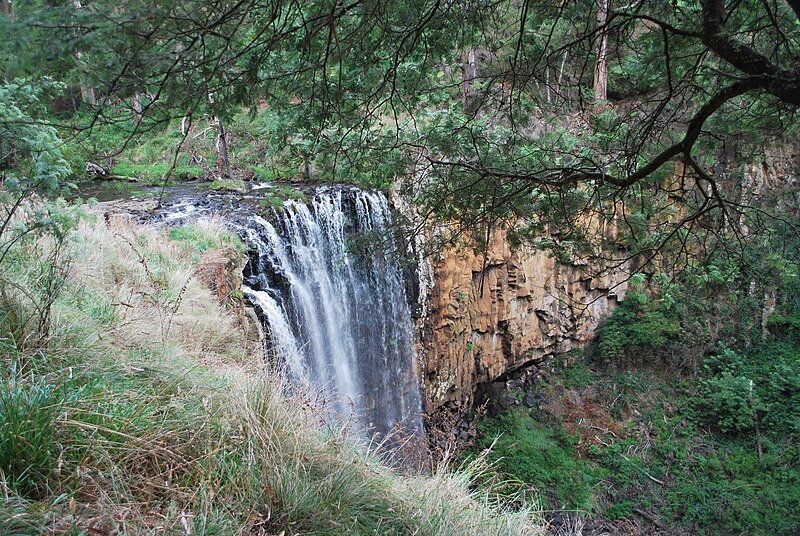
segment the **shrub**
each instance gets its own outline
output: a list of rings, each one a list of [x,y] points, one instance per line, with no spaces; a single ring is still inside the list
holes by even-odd
[[[800,317],[793,315],[784,315],[777,313],[773,313],[767,320],[767,327],[772,331],[783,336],[796,336],[800,331]]]
[[[700,420],[726,433],[740,433],[753,429],[758,422],[762,432],[783,434],[800,434],[800,352],[794,342],[783,340],[769,340],[760,343],[745,353],[738,353],[727,348],[707,358],[704,365],[708,377],[699,381],[697,394],[693,398],[693,404]]]
[[[668,303],[661,299],[653,301],[644,293],[631,291],[600,330],[598,348],[602,359],[607,363],[620,361],[624,359],[642,361],[641,353],[648,352],[653,353],[664,347],[671,338],[678,334],[680,326],[677,315]]]
[[[722,373],[701,381],[695,406],[704,417],[707,422],[712,423],[721,431],[725,433],[742,432],[753,429],[757,420],[757,412],[765,408],[755,392],[753,381],[743,376],[735,375],[729,371],[723,371]]]

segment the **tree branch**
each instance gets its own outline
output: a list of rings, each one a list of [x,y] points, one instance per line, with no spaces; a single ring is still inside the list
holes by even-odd
[[[737,69],[748,75],[753,76],[763,77],[766,82],[763,86],[766,91],[787,103],[800,106],[800,63],[796,62],[789,69],[778,66],[753,48],[732,37],[726,30],[724,26],[724,0],[704,0],[703,4],[702,27],[702,40],[705,45],[722,59]],[[795,0],[799,4],[800,0]]]

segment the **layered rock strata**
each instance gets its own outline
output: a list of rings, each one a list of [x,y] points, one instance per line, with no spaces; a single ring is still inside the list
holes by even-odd
[[[627,287],[627,274],[619,268],[598,275],[596,266],[560,263],[546,252],[527,246],[511,246],[504,232],[495,232],[485,253],[466,247],[451,247],[429,262],[432,275],[430,286],[422,289],[421,298],[426,300],[424,313],[418,321],[421,367],[423,371],[426,409],[429,413],[445,403],[470,404],[479,385],[496,380],[521,367],[586,345],[617,302],[623,298]]]

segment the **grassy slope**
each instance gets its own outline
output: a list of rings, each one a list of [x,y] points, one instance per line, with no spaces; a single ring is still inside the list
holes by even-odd
[[[287,394],[284,377],[261,366],[259,357],[243,352],[244,338],[234,313],[221,306],[193,274],[205,250],[235,250],[242,245],[218,224],[197,226],[188,232],[158,232],[113,217],[109,228],[101,222],[82,224],[64,253],[70,268],[46,331],[35,327],[33,305],[40,293],[43,254],[53,245],[39,242],[20,247],[2,266],[4,281],[0,317],[0,534],[77,534],[100,533],[151,534],[497,534],[539,534],[541,526],[529,508],[505,511],[494,494],[470,491],[483,470],[481,461],[456,473],[440,472],[431,476],[402,476],[364,449],[344,429],[323,424],[309,393]]]

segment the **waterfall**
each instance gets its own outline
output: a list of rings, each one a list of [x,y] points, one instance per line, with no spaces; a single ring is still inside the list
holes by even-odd
[[[250,252],[245,274],[244,291],[263,322],[267,336],[267,356],[284,364],[297,381],[332,394],[335,413],[344,417],[354,416],[367,430],[385,434],[398,426],[411,434],[421,430],[421,398],[411,320],[402,274],[389,228],[391,213],[384,195],[360,190],[328,187],[317,190],[310,205],[299,201],[288,201],[268,218],[253,215],[243,225],[242,234]]]

